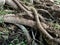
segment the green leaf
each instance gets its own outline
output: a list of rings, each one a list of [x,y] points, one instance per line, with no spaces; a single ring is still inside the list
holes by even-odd
[[[55,4],[60,4],[60,0],[55,0]]]
[[[8,35],[4,35],[2,36],[6,41],[8,39]]]
[[[15,45],[22,45],[19,43],[17,44]]]
[[[0,23],[3,23],[4,21],[3,16],[1,16],[0,19]]]
[[[8,44],[11,45],[13,44]]]

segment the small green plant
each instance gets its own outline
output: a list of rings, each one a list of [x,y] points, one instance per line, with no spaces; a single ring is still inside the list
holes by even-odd
[[[4,10],[0,10],[0,15],[11,14],[13,13],[11,12],[9,12]]]
[[[55,4],[59,5],[60,4],[60,0],[55,0]]]
[[[56,24],[53,24],[54,29],[56,29],[60,30],[60,25],[58,23],[54,23]]]

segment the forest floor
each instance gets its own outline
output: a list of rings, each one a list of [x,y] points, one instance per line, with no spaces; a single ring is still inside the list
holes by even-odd
[[[60,1],[58,0],[53,1],[55,0],[5,0],[5,4],[1,7],[3,8],[0,8],[0,45],[60,45],[60,3],[59,5]]]

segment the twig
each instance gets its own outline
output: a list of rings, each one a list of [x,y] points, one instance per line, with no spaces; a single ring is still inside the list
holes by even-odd
[[[38,14],[35,8],[32,8],[32,10],[33,10],[35,14],[35,18],[37,23],[37,25],[39,29],[40,32],[41,30],[43,34],[44,33],[49,39],[53,39],[53,38],[42,26],[39,19]]]
[[[5,0],[7,5],[8,5],[14,9],[16,9],[17,11],[18,7],[12,0]]]
[[[33,18],[33,16],[30,12],[30,11],[27,10],[22,6],[23,5],[16,0],[12,0],[17,4],[17,6],[23,10],[32,18]]]
[[[41,33],[43,33],[50,39],[60,44],[60,40],[54,38],[43,28],[39,19],[38,14],[35,8],[32,8],[32,10],[33,10],[35,14],[35,18],[37,23],[37,27],[40,29],[38,30],[43,32]]]
[[[46,13],[53,19],[55,18],[46,10],[44,9],[38,9],[36,10],[42,11]]]
[[[16,25],[20,28],[21,28],[24,33],[25,36],[27,37],[28,43],[31,43],[31,39],[32,40],[30,36],[28,31],[23,25],[15,24]]]
[[[39,13],[39,17],[43,22],[47,23],[46,22],[43,17],[43,15],[42,17]],[[26,9],[31,10],[32,7],[31,6],[29,7],[25,5],[23,5]],[[32,12],[31,11],[31,13],[32,13]],[[34,16],[33,17],[34,19]]]

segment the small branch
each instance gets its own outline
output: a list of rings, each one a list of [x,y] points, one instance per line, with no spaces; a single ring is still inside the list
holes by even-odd
[[[44,33],[49,39],[53,39],[53,37],[43,28],[39,19],[38,14],[35,8],[32,8],[32,10],[33,10],[35,14],[35,18],[37,23],[37,25],[39,29],[40,32],[41,30],[43,34]]]
[[[35,25],[35,22],[31,20],[26,19],[21,17],[20,18],[17,16],[13,14],[9,14],[5,15],[4,17],[2,16],[0,16],[1,17],[4,19],[4,22],[11,23],[13,23],[14,25],[14,23],[26,25],[32,27]]]
[[[53,19],[55,18],[46,10],[42,9],[37,9],[38,11],[42,11],[46,13]]]
[[[3,22],[15,24],[20,24],[29,26],[36,29],[36,22],[32,20],[24,19],[26,18],[20,17],[20,18],[14,14],[6,14],[8,15],[0,16],[0,18],[1,18],[5,21]],[[44,23],[41,22],[41,23],[44,27],[46,29],[50,27],[48,26]]]
[[[40,13],[39,16],[39,17],[43,22],[47,23],[46,22],[43,17],[43,15],[42,17]],[[32,7],[31,6],[29,7],[25,5],[23,5],[26,9],[31,10]],[[32,12],[31,11],[31,13],[32,13]],[[33,17],[34,19],[34,16]]]
[[[44,34],[50,39],[60,44],[60,40],[54,38],[43,28],[39,19],[38,14],[35,8],[32,8],[33,12],[35,13],[35,17],[37,25],[37,26],[39,29],[40,32],[41,30],[43,34]]]
[[[32,18],[33,18],[33,15],[29,12],[31,11],[26,10],[22,5],[22,4],[17,1],[19,0],[13,0],[17,5],[17,6],[23,10]]]
[[[32,40],[30,36],[28,31],[23,25],[15,24],[16,25],[24,32],[24,34],[27,38],[29,44],[30,44]]]
[[[7,5],[8,5],[14,9],[16,9],[17,11],[18,7],[12,0],[5,0]]]

